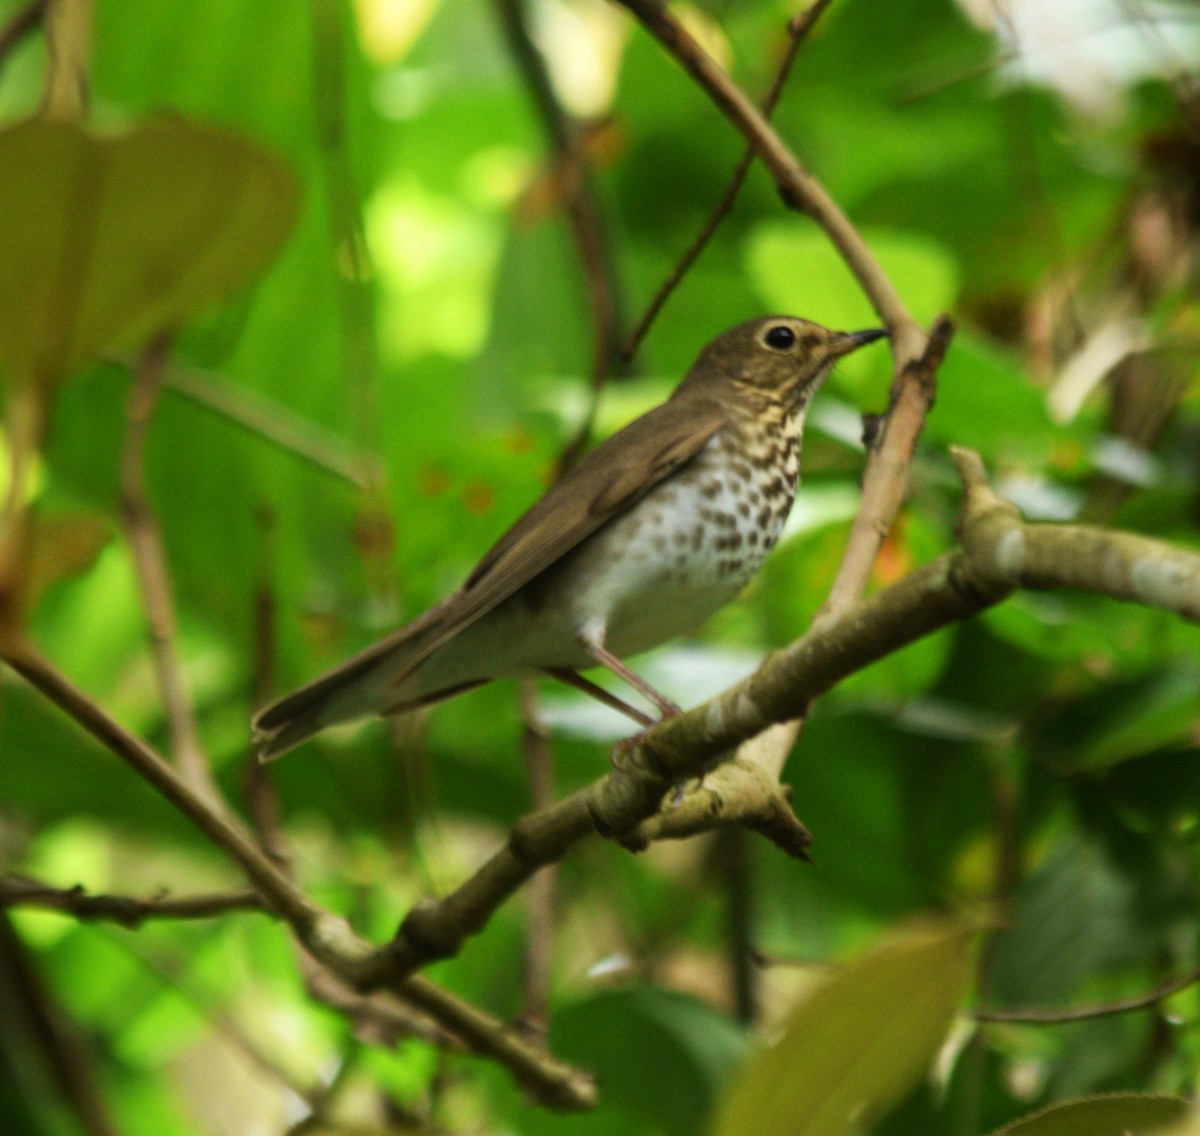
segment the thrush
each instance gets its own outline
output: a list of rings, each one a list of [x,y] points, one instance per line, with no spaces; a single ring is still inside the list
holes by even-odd
[[[262,709],[252,722],[262,760],[279,756],[326,727],[367,715],[393,716],[427,706],[494,679],[545,673],[583,689],[647,726],[655,720],[577,673],[599,665],[614,672],[651,701],[664,716],[679,708],[627,667],[622,660],[692,630],[738,594],[778,540],[798,486],[802,424],[813,395],[838,358],[887,334],[880,329],[841,333],[801,319],[779,316],[742,323],[708,343],[671,397],[600,444],[545,493],[484,556],[462,587],[432,609],[328,673]]]

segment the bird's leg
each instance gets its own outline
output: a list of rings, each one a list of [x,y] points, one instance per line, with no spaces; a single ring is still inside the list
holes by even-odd
[[[578,635],[577,641],[584,651],[598,663],[611,671],[643,695],[658,708],[663,718],[675,716],[681,713],[680,707],[658,691],[604,648],[602,644],[584,635]]]
[[[568,668],[545,668],[546,674],[589,695],[607,706],[624,714],[643,727],[649,727],[655,724],[655,719],[625,702],[620,698]]]

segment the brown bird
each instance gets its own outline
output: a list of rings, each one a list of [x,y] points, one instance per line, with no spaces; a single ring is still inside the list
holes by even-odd
[[[614,672],[653,702],[665,716],[679,709],[620,661],[692,629],[730,601],[753,576],[780,535],[798,486],[801,426],[813,395],[838,358],[887,334],[879,329],[840,333],[797,318],[766,317],[736,326],[707,345],[668,401],[632,422],[588,454],[523,515],[485,555],[461,589],[421,616],[330,672],[258,712],[252,724],[262,760],[277,757],[325,727],[370,714],[395,715],[427,706],[496,678],[546,673],[585,690],[647,726],[654,720],[576,673],[599,664]]]

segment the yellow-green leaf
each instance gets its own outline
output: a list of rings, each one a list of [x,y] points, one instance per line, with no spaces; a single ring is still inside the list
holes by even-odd
[[[292,229],[298,198],[295,182],[281,158],[225,130],[169,116],[115,134],[101,135],[71,123],[33,120],[0,132],[0,370],[11,380],[54,384],[86,360],[103,352],[137,343],[244,285],[270,260]]]
[[[726,1095],[714,1132],[718,1136],[837,1136],[864,1127],[905,1094],[927,1072],[944,1038],[971,976],[966,948],[971,931],[956,921],[921,925],[883,944],[829,980],[794,1010],[779,1042],[751,1059]]]
[[[1197,1130],[1184,1125],[1189,1116],[1189,1103],[1181,1098],[1164,1095],[1122,1093],[1094,1096],[1056,1105],[1019,1120],[995,1132],[992,1136],[1152,1136],[1195,1134]]]

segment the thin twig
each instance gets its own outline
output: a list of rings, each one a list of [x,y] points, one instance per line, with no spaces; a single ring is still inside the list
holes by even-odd
[[[645,336],[670,297],[704,250],[722,222],[734,205],[747,176],[756,152],[753,146],[747,146],[724,193],[690,245],[659,288],[634,329],[621,346],[621,354],[627,360],[632,359]],[[778,67],[762,103],[762,114],[769,119],[779,100],[799,50],[818,20],[833,0],[817,0],[787,23],[788,41]]]
[[[543,58],[528,32],[524,0],[493,0],[511,53],[531,94],[553,155],[554,171],[579,260],[591,316],[593,344],[589,407],[577,432],[564,449],[557,468],[560,475],[576,461],[589,441],[599,397],[620,359],[619,344],[619,300],[616,276],[610,257],[604,217],[591,186],[584,153],[579,145],[578,127],[559,102]]]
[[[953,324],[944,315],[936,320],[921,356],[903,367],[891,385],[888,407],[877,435],[869,441],[869,460],[864,474],[862,497],[838,572],[826,601],[814,624],[818,626],[849,608],[865,592],[869,577],[881,546],[907,496],[909,473],[918,441],[935,396],[937,372],[953,334]]]
[[[263,911],[263,901],[257,893],[248,891],[204,893],[187,896],[161,896],[145,899],[122,895],[92,894],[80,886],[60,888],[19,876],[0,876],[0,907],[33,907],[65,913],[84,921],[99,920],[113,922],[133,929],[152,919],[190,920],[216,917],[234,911]]]
[[[1101,1003],[1069,1009],[972,1009],[968,1015],[977,1021],[1050,1025],[1070,1023],[1151,1008],[1176,993],[1200,982],[1200,967],[1196,967],[1164,983],[1149,993],[1107,1003]]]
[[[554,916],[557,887],[557,865],[552,863],[547,865],[530,880],[526,898],[527,929],[524,968],[524,997],[521,1015],[522,1024],[539,1035],[544,1035],[549,1025],[549,1010],[555,925]],[[531,811],[538,812],[554,803],[554,763],[547,730],[540,717],[536,686],[531,680],[520,682],[521,713],[524,726],[522,744],[530,790]]]
[[[283,451],[360,488],[367,488],[370,483],[371,458],[358,453],[337,436],[300,416],[285,405],[246,388],[235,386],[197,368],[173,363],[163,377],[163,388],[258,436]]]
[[[127,405],[127,429],[120,462],[120,499],[122,523],[131,554],[148,629],[155,672],[170,735],[172,755],[181,772],[194,788],[215,798],[219,792],[214,784],[208,758],[203,748],[181,661],[176,649],[176,621],[171,581],[161,529],[149,501],[145,479],[146,445],[170,348],[169,337],[160,337],[142,352],[135,367]]]

